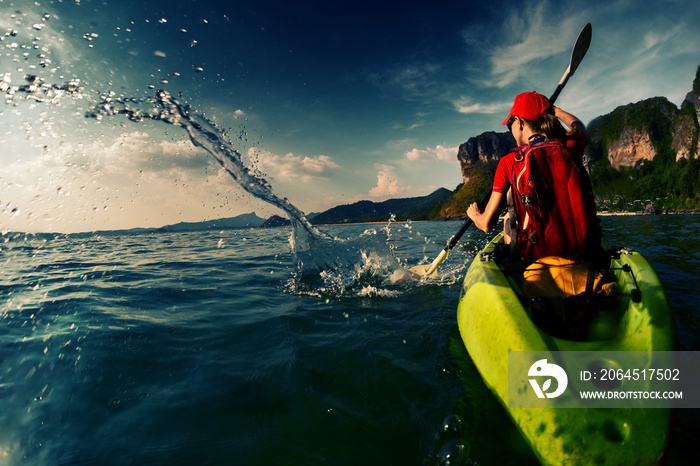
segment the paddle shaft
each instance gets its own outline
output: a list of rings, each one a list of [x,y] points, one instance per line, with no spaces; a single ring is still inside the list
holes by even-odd
[[[470,217],[462,226],[458,232],[449,240],[445,250],[449,251],[457,244],[463,235],[473,222]],[[478,204],[480,210],[484,210],[490,198],[491,193],[491,189],[489,189]]]
[[[592,27],[589,22],[582,30],[579,35],[573,49],[569,65],[549,100],[552,106],[569,79],[575,72],[586,53],[589,47],[592,35]],[[436,258],[427,270],[426,276],[431,276],[446,257],[448,253],[459,241],[468,228],[472,225],[473,221],[470,217],[465,222],[457,233],[449,240],[447,245]],[[483,211],[488,203],[492,191],[490,188],[478,204],[480,210]]]
[[[444,260],[449,252],[459,241],[463,235],[474,221],[470,218],[465,222],[460,229],[448,242],[446,246],[431,264],[429,268],[425,271],[425,276],[430,276],[435,272],[437,268]],[[489,189],[478,204],[480,209],[483,210],[489,201],[491,193],[491,189]]]

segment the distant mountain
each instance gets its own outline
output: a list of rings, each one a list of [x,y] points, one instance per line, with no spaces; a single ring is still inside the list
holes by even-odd
[[[227,229],[252,228],[260,227],[266,220],[259,217],[254,213],[249,213],[240,215],[235,217],[218,219],[200,222],[182,222],[175,224],[162,227],[155,230],[157,232],[172,232],[195,231]]]
[[[314,224],[357,223],[380,221],[387,221],[393,213],[397,220],[424,220],[429,218],[436,205],[451,195],[451,190],[441,188],[427,196],[411,198],[392,199],[382,202],[361,201],[347,205],[341,205],[330,209],[315,216],[311,221]]]
[[[272,228],[286,226],[291,226],[291,221],[286,218],[277,215],[273,215],[265,221],[259,228]]]

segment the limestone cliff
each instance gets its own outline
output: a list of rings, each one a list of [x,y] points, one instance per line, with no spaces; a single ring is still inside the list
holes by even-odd
[[[687,94],[686,98],[682,104],[679,114],[674,124],[672,145],[677,154],[676,161],[681,158],[690,159],[700,154],[700,67],[699,65],[692,91]]]
[[[483,133],[477,137],[472,137],[466,142],[460,145],[458,150],[457,157],[462,168],[463,182],[468,183],[471,176],[471,171],[467,168],[472,164],[479,163],[491,165],[495,165],[501,157],[516,145],[514,138],[510,132],[498,133],[492,131]]]
[[[700,154],[700,141],[697,136],[696,125],[693,123],[698,121],[698,116],[690,114],[680,114],[674,122],[672,132],[672,147],[676,154],[676,161],[682,158],[691,159],[693,154]]]
[[[649,132],[639,128],[631,128],[629,127],[624,129],[619,139],[609,142],[607,149],[607,157],[611,166],[617,169],[621,166],[631,166],[638,169],[644,160],[652,160],[656,153],[656,151],[650,137]]]

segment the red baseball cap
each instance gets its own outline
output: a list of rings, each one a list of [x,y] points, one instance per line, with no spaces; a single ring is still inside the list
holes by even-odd
[[[503,122],[502,125],[506,125],[512,116],[516,116],[531,121],[539,121],[545,113],[552,113],[552,105],[546,97],[534,91],[530,92],[522,93],[515,97],[514,105],[512,107],[509,114]]]

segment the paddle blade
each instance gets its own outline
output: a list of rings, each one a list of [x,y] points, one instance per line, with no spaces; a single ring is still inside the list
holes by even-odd
[[[551,104],[554,104],[560,93],[570,78],[574,73],[583,59],[589,48],[592,36],[592,27],[589,22],[581,31],[573,48],[569,66],[563,75],[555,91],[549,99]]]
[[[444,248],[441,252],[432,263],[428,265],[424,265],[413,267],[409,271],[418,275],[422,278],[433,278],[437,277],[437,269],[440,264],[444,261],[448,254],[448,250]]]
[[[410,272],[416,275],[418,279],[435,278],[437,277],[437,268],[434,268],[433,272],[429,276],[428,273],[431,267],[431,264],[423,264],[425,265],[415,266],[409,269]]]
[[[568,73],[569,77],[573,75],[587,52],[589,48],[592,37],[592,27],[589,22],[582,30],[579,35],[573,49]]]

